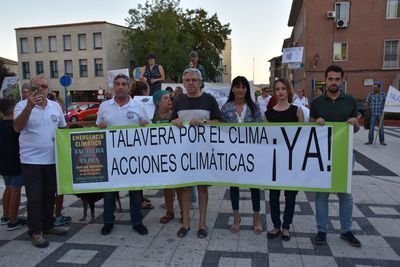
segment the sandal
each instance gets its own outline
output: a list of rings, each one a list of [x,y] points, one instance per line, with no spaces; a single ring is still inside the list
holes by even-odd
[[[185,237],[190,229],[190,227],[186,229],[187,228],[182,227],[178,230],[177,235],[179,237]]]
[[[261,220],[259,216],[260,215],[254,215],[253,218],[253,230],[256,235],[257,233],[257,235],[262,233],[263,231],[262,225],[261,224]]]
[[[291,238],[290,233],[288,229],[283,229],[281,235],[281,239],[284,241],[289,241]]]
[[[167,212],[166,215],[160,218],[160,223],[166,224],[167,223],[171,220],[174,219],[174,213],[170,212]]]
[[[269,239],[273,239],[277,237],[281,232],[281,230],[279,229],[274,228],[273,230],[267,232],[267,238]]]
[[[197,237],[202,239],[207,237],[208,233],[206,229],[199,229],[197,233]]]
[[[240,229],[241,218],[239,218],[239,220],[237,224],[233,223],[230,228],[230,231],[233,233],[237,233],[241,230]]]
[[[141,205],[141,209],[154,209],[154,206],[149,202],[143,201]]]

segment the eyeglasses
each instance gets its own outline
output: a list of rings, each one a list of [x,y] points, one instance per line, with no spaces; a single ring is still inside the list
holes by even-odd
[[[191,82],[194,83],[198,81],[199,81],[199,79],[193,78],[189,79],[191,78],[186,78],[188,79],[183,79],[184,82],[189,83]]]
[[[337,78],[329,77],[326,79],[329,81],[336,81],[337,82],[342,80],[342,78],[336,77]]]
[[[42,89],[46,89],[49,88],[47,84],[32,84],[32,86],[36,86],[42,88]]]

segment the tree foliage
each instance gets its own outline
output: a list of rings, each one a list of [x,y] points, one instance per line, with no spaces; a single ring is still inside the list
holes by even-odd
[[[216,13],[210,17],[204,9],[186,10],[182,10],[179,6],[179,0],[156,0],[152,5],[148,1],[143,5],[139,4],[136,9],[129,9],[129,17],[125,19],[129,27],[133,29],[124,31],[122,39],[120,43],[122,50],[126,51],[134,57],[137,65],[145,64],[147,54],[152,53],[156,54],[158,63],[163,65],[167,78],[178,81],[184,69],[188,64],[188,56],[191,50],[196,50],[199,54],[200,58],[199,62],[205,67],[207,76],[210,80],[214,80],[216,76],[222,72],[220,65],[220,55],[224,47],[224,41],[230,33],[229,24],[221,25]]]

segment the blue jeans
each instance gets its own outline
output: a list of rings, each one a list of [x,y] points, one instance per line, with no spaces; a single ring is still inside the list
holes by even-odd
[[[372,143],[374,138],[374,133],[375,127],[378,123],[378,122],[381,117],[382,116],[375,115],[371,115],[370,123],[370,127],[368,137],[369,142]],[[383,143],[384,141],[384,124],[382,119],[381,127],[379,130],[379,139],[380,143]]]
[[[143,216],[141,212],[142,195],[140,190],[133,191],[129,191],[130,205],[130,213],[131,221],[133,225],[137,225],[142,223]],[[116,196],[116,192],[105,192],[104,195],[104,205],[103,220],[104,224],[113,224],[115,219],[114,213],[115,207]]]
[[[343,233],[351,231],[352,223],[353,199],[351,194],[347,193],[338,193],[339,201],[339,216],[341,227],[341,232]],[[329,210],[328,203],[329,193],[323,192],[316,192],[315,206],[316,208],[316,217],[317,227],[318,231],[322,232],[327,233],[328,226],[328,222]]]

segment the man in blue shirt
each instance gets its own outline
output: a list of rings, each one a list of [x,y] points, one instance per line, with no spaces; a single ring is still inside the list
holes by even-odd
[[[381,118],[383,112],[385,101],[385,94],[380,89],[380,85],[376,83],[373,86],[373,92],[369,93],[366,100],[367,106],[371,111],[370,127],[368,137],[368,142],[365,143],[365,145],[369,145],[373,143],[375,127]],[[381,124],[379,128],[379,138],[380,144],[385,146],[387,145],[384,141],[384,128],[383,117],[382,120]]]

